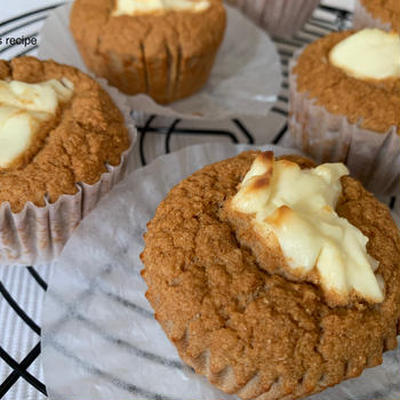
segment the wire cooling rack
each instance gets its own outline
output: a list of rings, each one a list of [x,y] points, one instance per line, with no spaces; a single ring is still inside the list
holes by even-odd
[[[325,5],[320,5],[303,29],[290,40],[274,37],[281,60],[283,78],[282,89],[277,101],[268,117],[262,120],[254,120],[240,117],[227,121],[211,122],[170,119],[149,115],[139,127],[139,138],[138,153],[143,166],[159,155],[173,151],[187,145],[211,141],[254,144],[269,143],[284,145],[288,143],[288,126],[287,122],[288,110],[288,63],[295,50],[330,32],[344,29],[351,26],[351,12]],[[50,270],[48,266],[28,266],[24,268],[6,267],[0,269],[0,397],[9,400],[41,400],[47,397],[46,387],[43,382],[43,372],[41,367],[40,350],[41,329],[40,324],[42,306]],[[50,6],[26,13],[0,23],[0,38],[9,36],[29,38],[31,43],[25,46],[0,45],[0,58],[8,59],[25,55],[35,55],[39,44],[39,31],[49,12],[63,3],[55,3]]]

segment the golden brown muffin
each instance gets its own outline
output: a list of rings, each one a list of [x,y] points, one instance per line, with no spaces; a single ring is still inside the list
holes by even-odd
[[[43,61],[30,57],[22,57],[8,61],[0,61],[0,80],[5,82],[16,81],[34,84],[52,80],[67,81],[73,85],[73,95],[68,101],[60,103],[54,116],[43,122],[38,131],[34,134],[27,150],[10,164],[0,169],[0,204],[8,201],[14,214],[20,212],[28,201],[37,206],[46,206],[45,197],[52,204],[63,194],[74,194],[78,192],[77,183],[95,184],[107,170],[106,164],[115,166],[121,163],[121,155],[131,144],[123,116],[106,92],[92,78],[72,67],[58,64],[52,61]]]
[[[86,65],[99,76],[103,77],[126,94],[146,93],[159,103],[168,103],[189,96],[203,87],[209,76],[218,49],[224,36],[226,16],[221,0],[208,0],[209,7],[199,12],[168,10],[164,12],[140,13],[132,15],[121,15],[113,13],[117,4],[114,0],[76,0],[71,13],[70,28]]]
[[[289,114],[289,128],[294,145],[319,162],[343,162],[349,166],[352,176],[360,180],[365,187],[377,194],[395,195],[399,192],[400,166],[400,70],[397,53],[400,57],[400,38],[398,34],[377,29],[366,29],[359,31],[352,31],[332,33],[312,43],[296,54],[290,63],[289,85],[290,89]]]
[[[372,17],[375,20],[380,24],[389,24],[392,29],[400,33],[400,2],[397,0],[356,0]],[[355,15],[355,19],[357,19],[359,15]],[[363,26],[370,26],[364,24]],[[359,28],[362,26],[357,26]]]
[[[176,346],[182,359],[220,389],[246,399],[294,399],[315,393],[349,378],[358,376],[365,368],[380,365],[383,351],[395,349],[400,302],[400,235],[388,209],[363,188],[361,184],[349,176],[341,177],[342,191],[335,211],[361,231],[368,238],[367,253],[379,262],[378,273],[383,277],[385,284],[385,300],[380,304],[370,304],[364,301],[355,301],[349,305],[331,307],[326,302],[320,287],[309,282],[295,282],[277,274],[268,272],[251,248],[237,235],[237,230],[226,210],[226,205],[238,191],[238,186],[249,170],[259,152],[245,152],[233,158],[210,165],[198,171],[174,187],[159,206],[145,236],[145,248],[141,257],[145,267],[142,274],[148,286],[147,297],[155,311],[155,315],[169,338]],[[311,161],[297,156],[283,157],[295,162],[302,168],[314,167]]]
[[[378,81],[358,79],[347,74],[341,69],[332,64],[329,60],[329,55],[332,49],[340,42],[354,34],[354,31],[333,33],[320,39],[306,47],[292,70],[291,74],[296,76],[296,91],[300,93],[307,93],[309,99],[315,99],[315,104],[323,107],[330,113],[345,116],[351,124],[356,124],[360,122],[361,127],[370,130],[383,133],[388,131],[391,126],[400,127],[400,77]]]

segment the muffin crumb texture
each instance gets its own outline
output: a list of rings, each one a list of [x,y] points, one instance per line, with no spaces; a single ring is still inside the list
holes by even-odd
[[[107,169],[105,164],[118,165],[123,151],[129,147],[130,142],[123,116],[106,92],[92,79],[74,68],[49,61],[42,61],[29,57],[15,58],[12,62],[0,61],[0,79],[8,81],[13,80],[29,83],[39,83],[54,79],[61,81],[65,78],[72,83],[74,88],[73,96],[70,100],[59,105],[55,117],[41,125],[37,134],[32,138],[29,148],[17,162],[6,168],[0,168],[0,203],[9,202],[13,212],[20,212],[29,201],[38,206],[44,206],[46,196],[52,204],[63,194],[76,194],[78,182],[90,184],[96,183]]]
[[[390,23],[393,29],[400,33],[400,2],[397,0],[360,0],[361,4],[365,7],[372,16],[377,19],[384,23]]]
[[[176,346],[182,359],[219,388],[245,399],[292,399],[316,393],[345,379],[359,376],[364,368],[376,366],[382,362],[382,353],[397,346],[397,324],[399,315],[400,295],[399,257],[400,237],[387,207],[380,203],[355,180],[347,176],[341,178],[343,189],[335,210],[369,238],[367,252],[380,263],[377,271],[385,281],[385,299],[381,304],[372,305],[360,300],[348,307],[330,307],[325,301],[321,289],[316,285],[306,282],[294,282],[260,268],[258,258],[248,247],[241,245],[225,211],[224,203],[237,193],[238,187],[259,152],[245,152],[236,157],[205,167],[177,185],[160,204],[145,236],[145,248],[141,256],[145,267],[142,274],[148,286],[147,296],[155,311],[155,315],[169,338]],[[311,161],[295,156],[286,157],[304,168],[315,166]]]
[[[329,60],[330,51],[339,43],[354,33],[350,31],[331,34],[307,46],[299,58],[293,70],[297,77],[297,91],[302,92],[308,92],[309,98],[315,98],[315,103],[326,108],[329,112],[333,114],[346,116],[350,123],[355,124],[359,123],[361,127],[377,132],[386,133],[392,125],[398,128],[400,124],[400,78],[392,78],[380,80],[362,80],[347,75],[343,70],[332,65]]]
[[[305,281],[313,283],[322,289],[325,301],[330,307],[351,305],[352,299],[361,299],[369,303],[382,303],[384,296],[378,277],[373,272],[379,265],[368,253],[366,247],[369,239],[359,230],[335,212],[336,203],[342,191],[341,178],[350,174],[343,163],[322,164],[314,168],[302,169],[297,163],[286,160],[275,161],[273,152],[267,151],[257,157],[239,187],[238,193],[225,203],[224,210],[228,219],[234,230],[240,246],[249,248],[256,258],[259,267],[270,273],[275,273],[293,281]]]
[[[133,95],[141,93],[148,94],[158,103],[165,104],[189,96],[201,89],[207,81],[213,65],[217,51],[223,39],[226,25],[226,13],[221,0],[208,0],[209,6],[201,11],[175,10],[179,1],[174,1],[175,9],[142,13],[131,15],[113,15],[115,2],[111,0],[76,0],[73,5],[70,21],[70,28],[85,63],[96,75],[103,77],[111,84],[127,94]]]

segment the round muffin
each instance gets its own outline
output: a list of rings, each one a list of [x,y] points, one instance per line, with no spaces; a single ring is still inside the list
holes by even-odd
[[[238,191],[238,186],[249,171],[259,152],[245,152],[233,158],[210,165],[200,170],[174,187],[159,206],[145,236],[145,248],[141,256],[145,267],[142,274],[148,286],[147,297],[155,311],[155,315],[169,338],[176,346],[182,359],[220,389],[246,399],[293,399],[315,393],[349,378],[358,376],[365,368],[379,365],[382,361],[382,352],[396,348],[397,325],[400,309],[399,233],[388,209],[362,187],[359,182],[349,176],[339,178],[342,189],[336,205],[337,214],[358,229],[368,238],[367,253],[380,264],[376,272],[384,279],[385,295],[383,302],[372,304],[367,301],[354,299],[346,305],[334,305],[328,302],[319,284],[291,279],[266,267],[261,255],[272,251],[257,252],[241,233],[226,207]],[[296,156],[282,157],[306,170],[315,166],[312,161]]]
[[[71,13],[70,27],[80,52],[86,64],[96,75],[106,78],[110,84],[130,95],[142,93],[148,94],[158,103],[165,104],[189,96],[202,88],[206,82],[213,66],[216,54],[224,36],[226,21],[226,14],[221,0],[175,0],[168,2],[150,2],[149,10],[145,9],[141,0],[131,2],[132,10],[125,10],[121,8],[124,4],[123,0],[76,0]],[[192,8],[178,8],[188,5]]]
[[[345,115],[349,121],[354,124],[360,121],[360,127],[382,133],[387,132],[391,126],[399,127],[400,119],[400,78],[384,80],[377,82],[358,79],[348,75],[341,69],[332,64],[329,59],[329,54],[336,45],[352,35],[354,31],[333,33],[309,45],[300,56],[291,72],[296,75],[297,91],[302,92],[307,92],[309,96],[315,99],[315,103],[324,107],[330,114]]]
[[[398,40],[397,35],[377,30],[366,30],[358,32],[350,31],[333,33],[309,45],[294,57],[290,64],[290,88],[289,123],[291,134],[296,146],[319,161],[345,161],[354,176],[359,179],[370,189],[378,193],[391,194],[397,192],[400,175],[400,165],[398,141],[400,118],[400,67],[392,76],[384,78],[368,77],[369,70],[365,76],[358,76],[346,64],[351,53],[358,54],[366,49],[360,41],[365,39],[360,34],[373,35],[388,35],[389,40]],[[357,43],[342,52],[343,66],[334,63],[332,53],[347,41],[357,39]],[[359,66],[372,65],[368,59],[358,63]],[[373,59],[388,60],[387,56],[382,57],[378,54]],[[389,66],[383,65],[384,70]],[[355,58],[350,61],[354,64]]]
[[[367,27],[373,27],[400,32],[400,2],[397,0],[355,0],[355,7],[353,25],[355,29],[361,29]]]
[[[230,2],[236,5],[247,15],[260,26],[267,30],[270,34],[285,37],[290,37],[302,28],[319,3],[319,0],[230,0]]]
[[[0,179],[0,208],[1,212],[0,235],[0,262],[10,259],[16,262],[22,257],[27,261],[36,260],[42,253],[46,259],[63,245],[71,232],[83,217],[97,202],[122,176],[126,163],[124,155],[130,146],[131,140],[123,115],[100,85],[88,76],[75,68],[50,61],[43,61],[30,57],[22,57],[7,61],[0,61],[0,118],[1,122]]]

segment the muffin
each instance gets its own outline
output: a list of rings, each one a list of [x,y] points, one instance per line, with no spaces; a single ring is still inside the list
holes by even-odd
[[[259,25],[268,31],[272,35],[287,37],[293,36],[296,32],[302,28],[319,3],[319,0],[229,0],[234,4]]]
[[[355,8],[353,22],[354,29],[361,29],[366,27],[370,27],[384,29],[389,31],[392,30],[400,32],[400,2],[397,0],[355,0]]]
[[[0,60],[0,264],[11,263],[31,263],[46,261],[57,255],[73,230],[104,194],[121,178],[126,166],[126,156],[132,140],[125,124],[124,116],[101,86],[87,75],[72,67],[29,57],[20,57],[9,62]]]
[[[223,39],[226,22],[226,14],[221,0],[174,0],[166,2],[148,2],[141,0],[132,1],[116,0],[76,0],[73,6],[70,19],[70,27],[84,62],[96,75],[106,78],[110,84],[130,95],[142,93],[148,94],[157,102],[163,104],[169,103],[191,95],[201,89],[206,83],[214,63],[217,51]]]
[[[352,175],[361,180],[367,188],[377,193],[389,195],[398,192],[400,180],[400,148],[399,135],[400,113],[400,36],[395,33],[389,33],[376,29],[366,29],[358,32],[352,31],[333,33],[318,40],[296,54],[290,65],[290,78],[289,125],[292,138],[296,146],[320,162],[333,161],[345,162],[349,167]]]
[[[285,156],[276,160],[271,152],[262,153],[251,151],[203,168],[174,187],[158,207],[145,235],[145,248],[141,256],[144,266],[142,275],[148,286],[147,298],[155,311],[155,316],[185,362],[219,388],[243,399],[293,399],[312,394],[350,378],[360,375],[365,368],[380,365],[383,351],[395,349],[400,306],[400,235],[388,209],[362,187],[361,183],[349,176],[347,168],[340,163],[318,165],[300,156]]]

